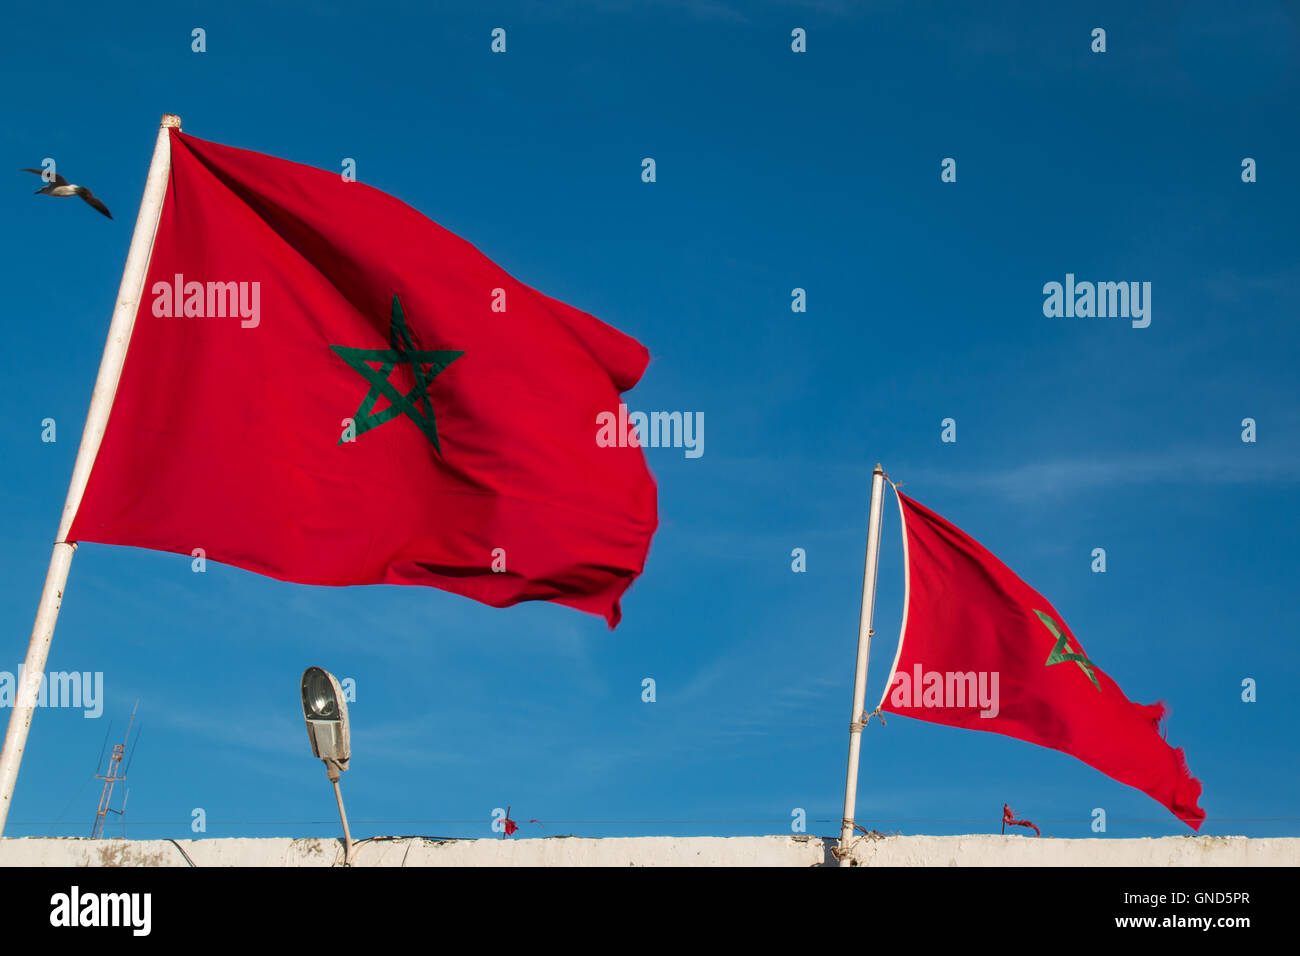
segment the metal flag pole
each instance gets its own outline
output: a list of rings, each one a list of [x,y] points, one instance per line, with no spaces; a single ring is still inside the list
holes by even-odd
[[[853,836],[859,766],[860,740],[864,724],[865,691],[870,651],[874,605],[877,578],[885,473],[878,462],[873,472],[869,510],[869,520],[860,619],[853,703],[851,718],[848,763],[841,831],[836,853],[841,867],[852,865],[851,843]]]
[[[82,499],[108,421],[143,290],[170,172],[170,129],[180,129],[180,117],[166,114],[162,117],[105,345],[34,624],[15,701],[0,754],[0,837],[4,830],[65,587],[76,545],[65,540]]]

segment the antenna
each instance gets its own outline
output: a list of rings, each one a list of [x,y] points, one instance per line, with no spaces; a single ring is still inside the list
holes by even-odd
[[[108,813],[113,813],[119,816],[124,816],[126,805],[125,797],[121,810],[112,810],[110,806],[113,789],[116,783],[125,781],[131,760],[128,760],[126,769],[119,773],[135,719],[139,703],[137,699],[122,744],[114,744],[106,773],[96,773],[96,778],[105,780],[91,835],[92,839],[102,838],[104,824]],[[132,760],[135,749],[133,745],[131,753]]]
[[[103,761],[104,754],[107,748],[107,744],[112,728],[112,721],[110,720],[106,733],[104,741],[101,748],[101,752],[97,760],[95,772],[98,773]]]

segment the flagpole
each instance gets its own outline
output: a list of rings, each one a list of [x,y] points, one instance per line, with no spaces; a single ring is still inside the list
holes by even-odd
[[[878,462],[873,472],[870,498],[868,531],[861,606],[853,704],[851,716],[849,750],[842,827],[836,853],[841,867],[852,866],[851,842],[853,837],[861,734],[864,725],[864,714],[866,683],[869,659],[879,555],[880,535],[885,474]]]
[[[170,173],[170,129],[180,129],[180,117],[165,113],[162,118],[129,248],[110,326],[49,565],[14,704],[0,754],[0,837],[4,830],[71,563],[76,544],[65,540],[81,501],[104,434],[122,370],[145,280]]]

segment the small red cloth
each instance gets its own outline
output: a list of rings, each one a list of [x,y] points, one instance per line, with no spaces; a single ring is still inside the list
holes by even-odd
[[[1015,820],[1013,813],[1008,804],[1004,804],[1002,821],[1004,826],[1008,825],[1021,826],[1033,829],[1036,836],[1041,836],[1039,828],[1029,820]]]

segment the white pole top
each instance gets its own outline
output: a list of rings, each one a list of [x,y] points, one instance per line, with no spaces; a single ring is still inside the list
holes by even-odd
[[[181,119],[178,115],[170,114],[163,114],[161,121],[161,127],[181,129]]]

